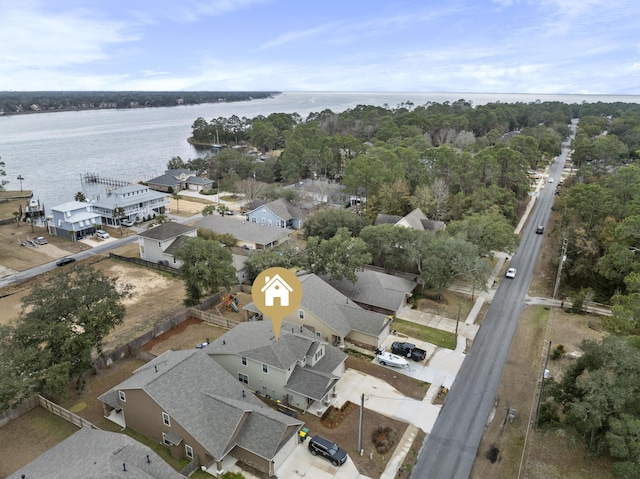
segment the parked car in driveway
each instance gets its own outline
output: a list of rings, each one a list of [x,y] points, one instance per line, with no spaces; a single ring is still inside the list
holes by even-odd
[[[415,361],[423,361],[426,357],[426,350],[416,347],[414,344],[406,342],[393,342],[391,348],[392,353],[409,358]]]
[[[517,272],[516,268],[509,268],[507,271],[505,276],[512,279],[515,278]]]
[[[66,258],[62,258],[56,262],[57,267],[58,266],[63,266],[72,263],[76,261],[75,258],[71,257],[64,257]]]
[[[348,456],[345,450],[341,448],[335,443],[320,436],[313,436],[309,442],[308,448],[312,455],[319,455],[331,461],[334,466],[338,466],[344,464],[346,461]]]
[[[99,229],[97,230],[96,231],[96,236],[99,238],[105,239],[110,238],[110,235],[106,231]]]
[[[121,225],[128,227],[134,226],[134,222],[129,219],[124,219],[120,221]]]
[[[38,237],[34,240],[37,244],[42,245],[49,243],[47,242],[49,241],[45,238],[40,236],[41,237]]]

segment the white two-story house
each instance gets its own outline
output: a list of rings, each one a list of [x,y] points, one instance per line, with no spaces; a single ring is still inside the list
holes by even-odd
[[[114,226],[119,226],[121,220],[125,219],[135,222],[139,222],[152,219],[158,215],[164,213],[169,203],[168,194],[155,191],[146,186],[138,184],[132,184],[110,191],[106,198],[97,200],[92,202],[94,212],[100,215],[102,224]],[[116,213],[122,208],[122,217]]]

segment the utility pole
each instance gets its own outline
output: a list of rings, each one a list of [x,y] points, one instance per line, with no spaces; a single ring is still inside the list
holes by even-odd
[[[460,316],[461,307],[461,303],[459,303],[459,305],[457,317],[456,321],[455,336],[457,342],[458,331],[458,327]]]
[[[553,298],[555,299],[557,295],[560,283],[562,268],[564,261],[566,261],[566,255],[568,243],[566,236],[563,240],[561,256],[559,265],[555,284],[553,294]]]
[[[359,425],[358,446],[358,454],[362,455],[362,441],[363,425],[363,421],[364,399],[364,392],[361,396],[361,402],[359,420]]]
[[[22,186],[22,182],[24,179],[25,178],[21,175],[18,175],[17,180],[20,181],[20,190],[22,193],[23,189]]]

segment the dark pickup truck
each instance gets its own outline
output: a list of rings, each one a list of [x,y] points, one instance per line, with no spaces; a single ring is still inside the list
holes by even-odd
[[[406,342],[393,342],[391,348],[392,353],[397,355],[406,357],[411,359],[415,361],[423,361],[426,357],[426,351],[422,349],[415,346],[414,344]]]

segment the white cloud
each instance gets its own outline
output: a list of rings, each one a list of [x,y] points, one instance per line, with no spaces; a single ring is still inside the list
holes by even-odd
[[[135,41],[138,36],[128,30],[126,26],[119,22],[99,19],[94,13],[86,10],[70,11],[58,13],[52,12],[45,12],[37,2],[28,1],[6,5],[0,16],[0,56],[8,72],[13,69],[30,68],[40,69],[51,67],[64,67],[106,60],[109,56],[105,47],[110,45]]]

